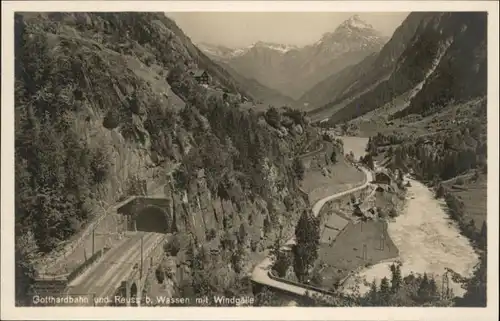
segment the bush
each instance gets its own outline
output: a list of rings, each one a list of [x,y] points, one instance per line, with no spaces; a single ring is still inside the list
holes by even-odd
[[[165,274],[162,268],[160,267],[158,267],[155,271],[155,275],[157,280],[159,284],[163,284],[163,283],[165,279]]]
[[[211,241],[211,240],[215,239],[215,238],[217,234],[215,229],[213,228],[212,228],[206,232],[206,239],[207,241]]]
[[[176,256],[180,250],[180,242],[177,236],[174,236],[173,238],[164,244],[164,250],[166,254],[172,256]]]
[[[287,212],[289,212],[293,211],[294,207],[294,201],[292,196],[290,195],[286,195],[283,201],[283,202],[285,206]]]
[[[92,154],[91,165],[91,169],[93,176],[92,180],[97,184],[103,183],[106,180],[111,164],[109,156],[104,148],[100,147]]]
[[[297,179],[301,181],[302,180],[304,179],[305,171],[305,167],[303,163],[299,158],[295,158],[293,162],[293,167],[294,173]]]
[[[331,156],[330,155],[330,159],[334,165],[335,164],[337,163],[337,154],[335,150],[333,150]]]
[[[289,108],[287,107],[284,112],[283,115],[288,117],[292,119],[295,124],[304,125],[305,123],[305,114],[302,112],[298,110]]]
[[[117,111],[111,110],[110,109],[104,118],[103,122],[103,126],[108,129],[110,130],[114,129],[118,127],[120,123],[119,115]]]
[[[128,179],[126,192],[127,196],[140,195],[146,195],[147,193],[147,183],[145,179],[142,179],[137,176],[133,176]]]
[[[256,252],[258,247],[258,242],[253,240],[250,243],[250,247],[252,252]]]
[[[265,116],[266,120],[268,124],[276,128],[279,128],[280,126],[281,120],[281,116],[279,112],[276,108],[272,107],[271,107],[266,111]]]
[[[438,184],[437,189],[436,187],[435,198],[439,199],[445,195],[445,189],[442,184]]]
[[[276,272],[279,277],[285,277],[288,270],[292,263],[292,256],[290,252],[282,251],[278,251],[277,256],[273,265],[272,269]]]
[[[127,98],[130,108],[131,112],[137,115],[141,115],[144,114],[144,109],[143,109],[136,92],[134,92],[134,94],[130,97]]]
[[[316,286],[322,286],[323,278],[319,271],[315,270],[311,278],[311,283]]]

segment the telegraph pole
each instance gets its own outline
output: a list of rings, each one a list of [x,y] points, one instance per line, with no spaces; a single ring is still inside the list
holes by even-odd
[[[380,250],[382,251],[384,250],[385,240],[385,236],[383,233],[380,237]]]
[[[449,288],[449,283],[448,272],[446,271],[443,276],[442,284],[442,288],[441,293],[442,291],[442,296],[444,299],[448,299],[450,293]]]
[[[140,260],[141,258],[140,274],[140,278],[142,281],[143,269],[143,236],[141,236],[141,248],[140,253],[141,256]]]
[[[95,251],[95,226],[92,230],[92,256],[94,255]]]

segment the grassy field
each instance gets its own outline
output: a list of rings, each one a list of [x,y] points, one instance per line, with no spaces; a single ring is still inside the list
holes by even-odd
[[[483,223],[487,218],[487,180],[485,176],[480,176],[478,180],[474,182],[473,180],[466,181],[462,184],[455,184],[449,186],[451,192],[457,197],[464,202],[465,207],[464,214],[466,221],[474,220],[476,228],[480,230]]]
[[[334,283],[347,276],[349,272],[361,267],[375,264],[383,260],[394,258],[398,256],[398,250],[388,235],[386,229],[387,223],[382,221],[367,221],[369,222],[354,224],[351,221],[344,230],[337,237],[331,244],[324,243],[320,245],[319,254],[319,258],[317,268],[322,277],[322,281],[321,286],[325,288],[332,288]],[[363,258],[363,249],[366,245],[366,259]]]
[[[322,198],[354,187],[362,183],[364,179],[364,174],[352,166],[347,164],[342,158],[337,164],[323,167],[331,171],[325,176],[321,168],[311,167],[306,170],[305,177],[302,183],[302,189],[310,195],[310,199],[313,203]],[[325,157],[322,155],[318,157]]]
[[[324,224],[321,233],[320,239],[320,243],[328,243],[328,244],[332,243],[335,239],[341,232],[349,223],[348,219],[339,215],[332,213],[327,219]]]

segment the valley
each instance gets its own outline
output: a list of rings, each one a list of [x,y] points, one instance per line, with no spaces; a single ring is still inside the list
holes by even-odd
[[[245,48],[232,49],[201,43],[200,48],[208,55],[216,61],[228,66],[240,74],[257,81],[268,87],[278,91],[296,101],[317,83],[348,66],[354,65],[370,55],[380,50],[388,39],[383,36],[369,24],[362,20],[358,15],[354,15],[340,24],[334,31],[325,33],[313,44],[301,47],[259,41]],[[301,100],[302,107],[307,101]]]

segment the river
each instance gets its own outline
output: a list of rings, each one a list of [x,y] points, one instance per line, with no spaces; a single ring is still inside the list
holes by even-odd
[[[478,262],[478,257],[467,238],[460,234],[458,226],[450,220],[445,210],[444,201],[435,199],[432,191],[420,182],[410,179],[411,185],[408,189],[406,206],[402,214],[388,224],[388,233],[399,250],[400,256],[398,260],[403,263],[402,268],[403,276],[412,273],[427,273],[435,277],[437,284],[441,285],[442,276],[446,268],[450,268],[464,276],[470,276],[475,266]],[[344,288],[349,292],[349,286],[353,284],[358,277],[364,278],[370,282],[375,279],[379,281],[385,276],[390,278],[389,262],[374,265],[360,273],[355,277],[347,281]],[[344,143],[344,154],[352,151],[357,159],[365,154],[365,149],[368,139],[359,137],[340,137]],[[462,295],[464,291],[459,284],[454,284],[450,277],[449,285],[454,295]],[[364,293],[370,288],[360,284],[359,292]]]
[[[446,268],[450,268],[464,276],[470,276],[475,266],[478,262],[478,257],[467,238],[460,234],[458,226],[450,220],[444,209],[444,201],[435,199],[432,191],[423,184],[414,180],[410,180],[412,186],[408,188],[407,204],[404,212],[388,225],[388,233],[400,251],[400,260],[403,264],[401,268],[403,276],[411,272],[422,273],[426,272],[434,276],[438,285],[441,285],[442,276]],[[389,263],[379,263],[361,272],[358,276],[370,282],[375,279],[379,280],[385,276],[390,278]],[[449,286],[455,295],[462,296],[464,290],[450,279]],[[347,281],[345,287],[347,292],[354,282],[354,278]],[[360,292],[365,293],[369,288],[360,284]]]

